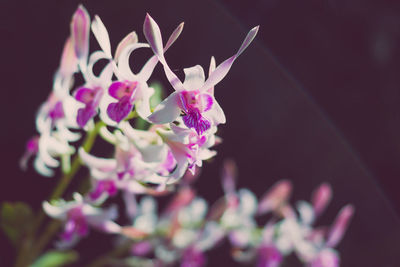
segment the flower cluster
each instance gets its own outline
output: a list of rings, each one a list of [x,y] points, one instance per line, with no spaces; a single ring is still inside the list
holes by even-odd
[[[59,68],[55,74],[53,90],[37,114],[36,123],[39,134],[28,142],[26,154],[21,162],[24,168],[29,157],[35,155],[34,165],[37,171],[46,176],[54,175],[53,168],[57,167],[75,153],[77,145],[72,144],[81,139],[82,132],[89,134],[96,130],[103,138],[114,146],[115,155],[110,159],[100,158],[90,155],[83,146],[78,149],[80,157],[90,170],[95,184],[96,191],[93,196],[108,192],[110,194],[115,191],[101,190],[105,186],[125,190],[135,193],[146,191],[145,183],[158,184],[160,190],[170,184],[176,183],[188,169],[193,172],[195,166],[202,166],[202,161],[212,157],[217,153],[210,148],[219,140],[215,135],[218,125],[225,122],[225,115],[214,96],[214,86],[224,78],[234,61],[247,47],[257,34],[258,26],[250,31],[235,55],[229,58],[217,66],[212,56],[207,80],[202,67],[198,65],[184,69],[185,79],[182,83],[168,65],[164,55],[179,37],[183,28],[183,22],[176,28],[164,46],[159,26],[147,13],[144,23],[143,30],[147,42],[139,42],[136,32],[129,33],[118,45],[113,57],[108,33],[100,18],[96,15],[92,22],[84,6],[79,6],[71,21],[71,33],[65,44]],[[160,103],[154,104],[155,90],[148,83],[158,62],[162,64],[166,75],[174,91]],[[134,73],[129,64],[132,53],[140,48],[150,49],[154,52],[138,73]],[[101,49],[89,54],[90,28]],[[139,119],[151,125],[144,129],[131,126]],[[97,76],[94,67],[99,61],[105,63]],[[85,82],[76,86],[73,79],[80,75]],[[67,171],[69,166],[63,166]]]
[[[314,267],[338,267],[340,258],[338,252],[334,249],[341,240],[353,215],[354,209],[352,205],[348,205],[342,208],[331,226],[327,227],[314,227],[315,221],[322,213],[330,202],[332,195],[331,187],[327,184],[323,184],[314,191],[310,202],[298,201],[296,209],[290,205],[289,200],[293,185],[287,180],[279,181],[258,201],[255,195],[248,189],[236,190],[233,163],[226,162],[223,183],[225,195],[210,207],[204,199],[196,195],[195,190],[191,188],[190,183],[186,183],[179,188],[178,192],[162,212],[158,213],[156,200],[150,196],[144,197],[136,206],[131,216],[133,223],[131,227],[124,227],[120,233],[136,241],[130,247],[131,256],[126,259],[137,264],[146,262],[153,266],[168,266],[174,263],[180,263],[180,266],[204,266],[206,262],[206,256],[205,252],[220,244],[227,239],[231,245],[233,259],[242,263],[253,263],[261,267],[281,266],[286,256],[294,253],[305,266]],[[256,222],[261,218],[269,218],[262,225]],[[147,257],[150,255],[154,255],[150,261]]]
[[[252,28],[236,53],[218,65],[212,56],[206,80],[203,68],[198,65],[184,69],[185,78],[183,83],[168,65],[165,54],[178,38],[183,28],[183,22],[175,29],[164,44],[159,27],[150,15],[146,14],[143,29],[146,42],[139,42],[136,32],[129,33],[119,44],[113,54],[107,29],[97,15],[92,21],[83,6],[79,6],[72,18],[70,34],[64,46],[60,66],[55,74],[53,89],[49,96],[39,109],[36,120],[38,135],[29,140],[26,152],[21,161],[21,167],[26,168],[29,158],[33,156],[36,170],[46,176],[54,176],[54,168],[61,166],[66,179],[70,179],[82,163],[89,169],[90,189],[74,193],[71,201],[58,199],[63,193],[43,204],[43,209],[50,217],[63,221],[63,228],[58,247],[69,247],[88,234],[90,228],[118,235],[122,243],[129,243],[129,257],[125,260],[148,262],[153,266],[163,266],[181,262],[181,266],[203,266],[206,262],[205,252],[227,238],[233,246],[233,258],[239,261],[256,261],[258,266],[279,266],[284,256],[294,253],[308,266],[317,267],[339,266],[339,257],[334,248],[341,239],[353,212],[352,206],[346,206],[340,212],[334,224],[328,228],[313,228],[313,224],[331,199],[331,188],[325,184],[317,189],[311,202],[300,202],[295,210],[288,202],[292,187],[289,181],[279,181],[258,203],[253,193],[246,189],[236,190],[232,163],[226,164],[222,185],[226,195],[209,209],[205,200],[197,196],[191,185],[196,178],[203,161],[217,155],[212,148],[221,141],[216,135],[218,125],[225,123],[225,115],[214,96],[214,88],[228,73],[233,63],[255,38],[259,27]],[[149,82],[159,62],[173,91],[164,99],[158,99],[160,92]],[[112,146],[112,154],[109,158],[95,156],[89,151],[97,134]],[[139,49],[151,49],[152,55],[136,74],[130,68],[131,54]],[[123,226],[116,206],[109,205],[109,200],[118,194],[122,195],[130,225]],[[168,194],[178,188],[170,203],[159,214],[155,197]],[[89,54],[90,31],[92,32],[100,49]],[[257,224],[256,217],[267,215],[271,218],[263,227]],[[84,82],[75,84],[80,78]]]

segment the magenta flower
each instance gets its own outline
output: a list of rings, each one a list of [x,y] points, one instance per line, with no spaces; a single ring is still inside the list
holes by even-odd
[[[252,41],[256,35],[258,30],[258,26],[252,29],[248,34],[236,54],[223,62],[214,70],[215,63],[213,58],[211,64],[209,78],[205,80],[204,72],[202,67],[198,65],[193,67],[184,69],[185,75],[185,80],[183,84],[169,67],[164,57],[161,33],[157,23],[147,14],[144,24],[144,33],[153,51],[163,65],[166,76],[173,87],[176,91],[159,104],[152,115],[148,117],[151,122],[161,124],[172,122],[183,112],[183,121],[188,128],[194,128],[199,135],[208,130],[212,125],[216,125],[220,123],[225,123],[225,116],[221,108],[213,96],[213,89],[215,85],[223,79],[228,72],[236,58],[243,52]]]

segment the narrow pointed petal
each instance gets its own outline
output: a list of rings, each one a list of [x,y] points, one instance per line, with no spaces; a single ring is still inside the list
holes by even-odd
[[[112,58],[111,51],[111,47],[108,32],[106,28],[101,20],[99,16],[95,15],[91,25],[92,31],[96,38],[101,48],[109,58]]]
[[[144,26],[143,28],[144,34],[150,46],[156,55],[160,57],[161,58],[163,58],[163,45],[161,33],[159,27],[152,17],[148,14],[146,14],[146,17],[144,22]]]
[[[138,74],[137,74],[140,79],[144,81],[147,81],[150,77],[155,67],[158,62],[158,57],[155,55],[149,59]],[[181,23],[174,31],[171,35],[163,51],[165,53],[174,42],[176,41],[183,29],[183,23]]]
[[[174,92],[164,100],[156,107],[154,112],[148,117],[149,121],[154,122],[152,123],[160,124],[169,123],[175,120],[179,115],[181,111],[178,105],[179,98],[179,94],[176,92]]]
[[[247,34],[247,35],[245,39],[239,49],[235,55],[229,58],[220,64],[211,74],[200,90],[207,90],[213,87],[223,79],[226,75],[230,69],[233,63],[240,54],[245,50],[255,37],[258,31],[258,26],[254,28]]]
[[[71,32],[72,40],[74,45],[75,53],[81,63],[85,64],[88,56],[89,44],[89,36],[90,18],[88,13],[85,8],[80,4],[78,8],[72,17],[71,26]]]
[[[292,190],[292,185],[290,181],[286,180],[282,180],[282,181],[277,182],[271,189],[267,191],[263,197],[261,199],[259,203],[258,210],[258,214],[264,214],[270,211],[272,211],[278,208],[284,204],[289,198]]]
[[[61,59],[60,66],[60,72],[63,77],[67,77],[70,76],[78,70],[77,67],[78,62],[77,58],[75,54],[73,43],[71,38],[68,38],[65,43]]]
[[[114,58],[118,63],[119,57],[122,52],[127,46],[138,42],[138,37],[135,31],[134,31],[130,33],[118,44],[115,54]]]
[[[208,77],[210,76],[215,69],[216,67],[216,61],[214,57],[215,56],[212,56],[210,62]],[[214,95],[214,87],[212,87],[208,89],[208,90],[206,91],[212,95]]]
[[[236,165],[233,160],[225,160],[223,167],[222,180],[222,184],[225,194],[234,194],[236,189],[235,190],[236,186],[237,172]]]
[[[337,216],[329,233],[326,245],[329,247],[334,247],[340,242],[344,235],[347,229],[352,217],[354,213],[354,207],[351,205],[346,205],[346,206],[342,208]]]
[[[332,190],[330,185],[326,183],[324,183],[315,190],[312,196],[312,203],[316,216],[319,216],[325,209],[331,200],[332,196]]]
[[[146,38],[150,46],[160,62],[163,64],[165,73],[170,83],[176,91],[180,91],[185,90],[184,86],[177,76],[172,72],[165,60],[163,52],[163,47],[161,33],[159,28],[157,24],[149,14],[147,14],[145,20],[143,30]]]
[[[180,35],[183,29],[184,25],[183,21],[182,23],[178,25],[178,26],[171,35],[168,40],[164,48],[164,52],[169,49],[169,48],[177,39]]]

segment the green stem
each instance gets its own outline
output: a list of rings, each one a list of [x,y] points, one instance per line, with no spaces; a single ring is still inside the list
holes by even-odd
[[[15,267],[26,266],[35,259],[57,231],[61,225],[58,221],[54,220],[50,221],[47,225],[44,234],[42,234],[37,242],[33,242],[37,232],[43,221],[46,217],[42,209],[40,210],[34,222],[31,233],[29,233],[18,254]],[[49,200],[57,199],[61,197],[80,168],[82,164],[78,154],[76,154],[72,162],[69,172],[65,173],[56,187],[50,196]],[[85,151],[89,152],[93,146],[100,128],[106,125],[100,120],[95,126],[86,136],[82,146]],[[27,252],[32,256],[26,256]],[[33,243],[34,247],[32,248]]]

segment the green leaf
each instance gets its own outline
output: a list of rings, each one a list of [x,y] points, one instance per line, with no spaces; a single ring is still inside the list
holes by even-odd
[[[68,264],[70,264],[78,260],[78,253],[75,251],[58,251],[52,250],[54,251],[49,251],[44,254],[33,263],[30,267],[55,267],[64,266]]]
[[[2,229],[13,244],[13,245],[18,246],[21,241],[26,233],[31,229],[33,220],[33,213],[30,207],[26,203],[20,202],[11,203],[9,202],[4,202],[1,206],[1,222],[0,224]]]

